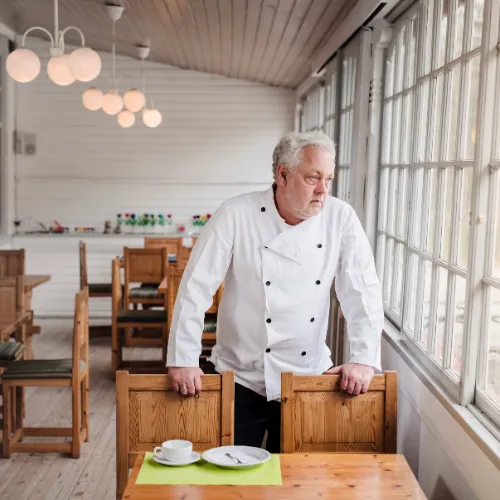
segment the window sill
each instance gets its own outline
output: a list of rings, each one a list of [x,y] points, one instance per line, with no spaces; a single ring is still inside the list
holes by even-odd
[[[500,470],[500,430],[488,419],[483,415],[477,407],[473,407],[472,411],[465,407],[460,405],[452,400],[437,381],[432,377],[418,360],[411,354],[402,341],[401,333],[390,321],[386,319],[384,327],[383,336],[398,353],[410,368],[427,388],[432,393],[475,443],[488,457],[496,467]]]

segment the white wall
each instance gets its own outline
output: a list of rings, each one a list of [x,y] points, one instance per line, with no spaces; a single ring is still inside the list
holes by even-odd
[[[158,129],[147,129],[137,115],[136,125],[130,129],[119,128],[115,117],[85,110],[81,103],[80,93],[90,85],[76,84],[63,88],[53,84],[46,75],[47,51],[43,42],[32,39],[28,45],[35,48],[42,60],[42,72],[33,83],[17,85],[17,130],[37,133],[38,154],[34,157],[16,156],[16,218],[21,219],[33,217],[48,224],[56,219],[64,225],[101,225],[105,219],[114,220],[116,213],[125,211],[173,213],[177,219],[186,219],[195,214],[214,210],[224,199],[246,191],[265,188],[271,181],[271,155],[276,139],[293,128],[295,97],[292,91],[212,75],[177,69],[146,62],[147,89],[163,116],[163,123]],[[117,74],[123,76],[121,90],[140,85],[140,62],[120,57],[117,61]],[[109,54],[103,54],[103,72],[110,73],[111,63]],[[96,84],[106,90],[108,81],[100,77]]]
[[[428,389],[385,337],[382,344],[382,362],[384,370],[397,370],[399,385],[398,402],[398,452],[404,453],[428,499],[433,500],[498,500],[500,489],[500,472],[446,409],[433,393]]]

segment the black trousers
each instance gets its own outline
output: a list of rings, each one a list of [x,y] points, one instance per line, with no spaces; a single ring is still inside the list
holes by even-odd
[[[271,453],[280,453],[281,419],[281,409],[279,401],[274,401],[268,402],[266,398],[235,382],[235,437],[234,441],[235,445],[242,445],[256,447],[262,447],[264,437],[267,430],[266,449]],[[207,362],[200,366],[205,374],[218,373],[212,363]]]
[[[266,449],[271,453],[280,453],[281,412],[280,401],[272,401],[268,402],[266,398],[256,393],[251,390],[236,383],[235,388],[235,445],[243,445],[255,447],[261,447],[267,429]]]

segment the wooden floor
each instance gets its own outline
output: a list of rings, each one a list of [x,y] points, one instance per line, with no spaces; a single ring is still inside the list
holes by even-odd
[[[115,381],[111,378],[110,367],[111,355],[110,338],[97,337],[90,340],[90,405],[89,442],[82,445],[80,458],[76,459],[60,454],[12,454],[10,459],[0,459],[0,499],[5,500],[115,500],[115,439],[116,435],[115,398]],[[25,426],[52,426],[71,426],[71,390],[67,388],[35,388],[27,390],[26,415]],[[71,358],[73,321],[65,320],[36,321],[42,328],[42,334],[34,336],[34,352],[37,359]],[[161,359],[161,350],[135,349],[129,353],[137,359]]]

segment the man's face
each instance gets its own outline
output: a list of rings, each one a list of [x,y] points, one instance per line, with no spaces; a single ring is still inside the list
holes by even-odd
[[[328,194],[334,174],[334,162],[331,154],[327,151],[308,146],[302,149],[303,160],[298,167],[298,168],[291,172],[283,165],[278,166],[276,182],[283,193],[286,204],[286,210],[293,216],[300,219],[307,219],[320,213],[324,205],[325,199]]]

